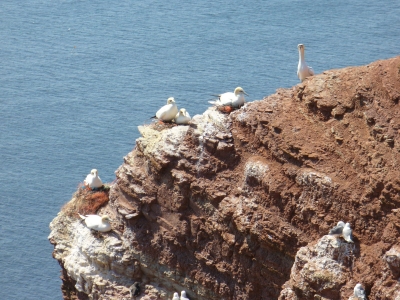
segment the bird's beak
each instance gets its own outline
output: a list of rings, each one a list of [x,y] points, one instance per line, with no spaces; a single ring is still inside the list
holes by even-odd
[[[248,96],[249,96],[244,90],[243,92],[244,94]]]

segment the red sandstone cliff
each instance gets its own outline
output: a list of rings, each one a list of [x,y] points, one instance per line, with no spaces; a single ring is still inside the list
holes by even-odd
[[[191,299],[349,299],[356,283],[362,282],[370,299],[400,299],[400,206],[400,108],[400,56],[365,66],[326,71],[290,89],[282,89],[260,101],[255,101],[226,116],[212,109],[194,118],[191,125],[167,128],[154,125],[139,128],[143,137],[138,139],[135,149],[125,157],[124,163],[116,172],[117,180],[110,190],[110,202],[98,212],[109,213],[114,219],[112,233],[95,238],[74,216],[70,217],[61,212],[52,222],[50,240],[55,245],[54,256],[64,268],[65,299],[89,297],[95,299],[130,299],[128,287],[135,281],[141,282],[143,292],[138,299],[171,299],[174,291],[185,289]],[[353,229],[354,245],[324,235],[340,220],[349,222]]]

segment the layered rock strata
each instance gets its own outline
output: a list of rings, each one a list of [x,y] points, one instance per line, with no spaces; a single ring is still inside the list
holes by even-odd
[[[142,137],[137,140],[135,149],[124,158],[124,162],[116,172],[117,181],[110,188],[109,202],[97,212],[111,215],[113,231],[99,236],[90,232],[76,216],[60,212],[51,224],[50,240],[55,246],[53,255],[63,267],[64,299],[131,299],[129,288],[134,282],[141,282],[142,294],[135,299],[171,299],[174,291],[186,290],[190,299],[350,299],[356,282],[362,283],[370,299],[399,299],[400,254],[400,171],[399,167],[400,157],[400,56],[365,66],[326,71],[290,89],[279,89],[274,95],[249,103],[228,115],[210,108],[203,115],[195,116],[189,126],[167,126],[156,124],[139,127]],[[353,227],[354,244],[325,234],[341,219]]]

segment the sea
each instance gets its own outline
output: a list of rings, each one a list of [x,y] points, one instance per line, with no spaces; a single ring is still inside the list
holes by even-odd
[[[114,1],[80,0],[0,0],[0,299],[17,299],[47,300],[61,299],[60,265],[52,257],[53,246],[48,242],[49,224],[91,170],[95,167],[105,183],[115,180],[115,170],[123,163],[123,157],[135,147],[135,140],[140,137],[137,127],[151,122],[150,118],[173,95],[179,108],[185,107],[191,115],[202,114],[210,105],[213,95],[233,90],[240,85],[248,94],[247,101],[259,100],[281,88],[289,88],[297,84],[298,44],[304,43],[307,63],[319,74],[326,70],[360,65],[400,55],[400,2],[392,0],[314,1],[309,0],[187,1],[168,0]]]

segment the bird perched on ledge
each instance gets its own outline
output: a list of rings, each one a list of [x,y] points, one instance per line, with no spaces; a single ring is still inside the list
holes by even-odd
[[[88,215],[84,216],[79,214],[79,215],[84,221],[86,225],[89,229],[101,232],[107,232],[111,230],[110,218],[106,215],[102,216],[96,215]]]
[[[186,293],[185,291],[181,291],[181,295],[180,300],[189,300],[189,298],[187,298]]]
[[[350,224],[348,223],[346,223],[343,229],[342,234],[343,237],[347,242],[352,243],[353,243],[352,236],[352,229],[350,228]]]
[[[178,114],[178,110],[177,106],[173,97],[171,97],[167,99],[167,104],[162,107],[157,111],[155,116],[151,117],[153,118],[156,118],[161,121],[167,122],[171,122],[176,116]]]
[[[299,44],[298,46],[299,56],[299,60],[297,72],[297,75],[302,83],[307,77],[315,75],[314,74],[314,72],[312,68],[307,65],[305,61],[305,57],[304,52],[305,48],[303,44]]]
[[[232,94],[232,92],[227,92],[219,95],[215,95],[218,97],[218,100],[213,101],[209,101],[210,104],[214,104],[218,107],[224,106],[228,106],[234,108],[238,108],[244,105],[245,101],[245,99],[244,95],[248,95],[241,87],[237,87]]]
[[[185,110],[187,109],[181,108],[175,118],[175,123],[178,124],[183,124],[181,125],[187,124],[189,123],[191,119],[190,114]]]
[[[361,284],[359,283],[358,282],[354,288],[354,291],[353,296],[360,300],[365,300],[366,298],[365,291]]]
[[[175,292],[173,296],[172,300],[180,300],[180,298],[177,292]]]
[[[102,187],[103,185],[102,181],[98,175],[98,173],[97,169],[92,169],[90,174],[87,175],[85,181],[84,179],[84,184],[92,189],[97,189]]]
[[[337,237],[342,235],[343,227],[344,229],[345,223],[343,221],[339,221],[335,227],[334,227],[329,231],[329,235],[332,235],[337,236]]]

